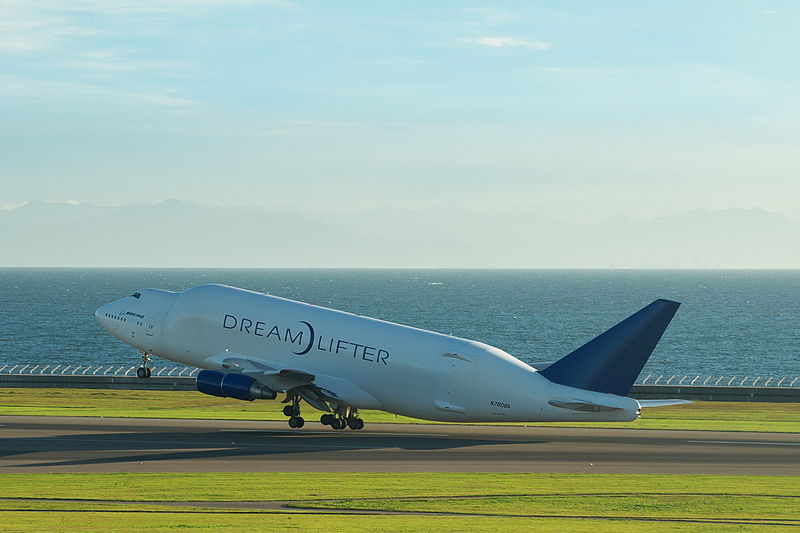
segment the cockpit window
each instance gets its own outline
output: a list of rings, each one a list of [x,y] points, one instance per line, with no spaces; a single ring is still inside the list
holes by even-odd
[[[137,299],[139,299],[141,297],[141,293],[137,292],[136,292],[131,296]]]

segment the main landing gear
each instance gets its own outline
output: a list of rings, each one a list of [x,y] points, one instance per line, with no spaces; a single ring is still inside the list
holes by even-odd
[[[305,421],[300,415],[300,397],[296,395],[291,398],[291,405],[284,406],[283,411],[284,415],[289,417],[288,423],[291,428],[303,428]]]
[[[342,408],[341,407],[336,409],[334,413],[323,414],[320,418],[320,422],[324,425],[329,425],[332,429],[337,430],[349,428],[353,430],[358,430],[363,429],[364,425],[363,419],[359,418],[357,409],[353,409],[348,407]]]
[[[150,378],[152,372],[149,366],[150,362],[150,353],[146,352],[142,354],[141,367],[138,368],[136,373],[138,378]]]
[[[320,422],[324,425],[330,426],[333,430],[347,429],[348,427],[353,430],[363,429],[364,425],[364,421],[359,417],[358,410],[348,407],[336,407],[333,413],[329,413],[323,414],[320,418]],[[289,418],[288,423],[291,428],[303,428],[305,421],[300,414],[300,402],[301,398],[298,394],[285,399],[284,402],[289,403],[283,407],[283,414]]]

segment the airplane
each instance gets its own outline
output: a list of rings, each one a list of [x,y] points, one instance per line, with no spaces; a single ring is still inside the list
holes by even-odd
[[[201,393],[247,401],[276,398],[279,393],[286,393],[283,411],[291,428],[302,428],[301,400],[323,413],[319,422],[334,429],[361,429],[365,426],[358,410],[374,409],[420,419],[449,422],[632,421],[639,418],[641,408],[692,402],[681,400],[637,400],[626,396],[680,305],[670,300],[657,300],[554,363],[531,366],[500,349],[487,344],[229,286],[208,283],[177,292],[148,288],[100,307],[94,314],[102,326],[117,338],[139,350],[143,356],[138,378],[151,377],[150,360],[152,355],[203,369],[196,375],[196,388]]]

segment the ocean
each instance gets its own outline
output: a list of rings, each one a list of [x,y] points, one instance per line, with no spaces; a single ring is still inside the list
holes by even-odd
[[[169,269],[1,268],[0,273],[0,368],[5,364],[138,364],[138,352],[107,334],[96,321],[92,312],[103,304],[146,287],[180,290],[202,283],[222,283],[480,341],[499,347],[528,363],[555,361],[657,298],[668,298],[683,304],[643,371],[643,375],[800,376],[800,271],[756,270],[543,270],[287,269]],[[157,359],[156,364],[173,364]]]

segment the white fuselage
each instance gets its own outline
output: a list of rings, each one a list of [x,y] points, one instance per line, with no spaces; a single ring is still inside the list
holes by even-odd
[[[224,369],[223,360],[240,357],[280,369],[289,369],[313,375],[315,384],[335,392],[350,407],[381,410],[428,420],[475,422],[514,421],[628,421],[638,418],[639,402],[630,398],[573,388],[548,381],[530,366],[499,349],[486,344],[226,286],[204,284],[179,293],[149,289],[103,306],[97,312],[98,319],[115,336],[139,349],[174,361],[211,370]],[[618,408],[593,413],[550,405],[554,403],[584,402],[597,403]]]

